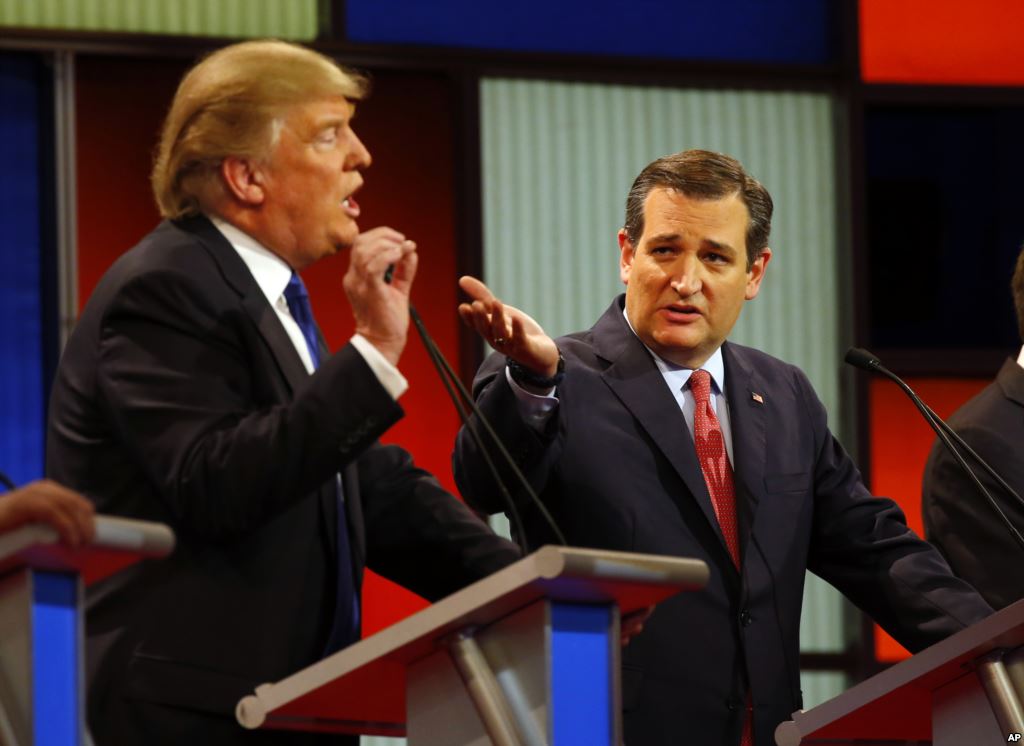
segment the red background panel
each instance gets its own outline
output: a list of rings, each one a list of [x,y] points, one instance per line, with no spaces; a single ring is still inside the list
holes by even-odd
[[[926,461],[936,436],[909,399],[893,382],[880,378],[871,380],[869,392],[871,487],[873,494],[889,497],[895,500],[906,514],[909,526],[920,535],[924,533],[921,512],[921,482]],[[905,381],[943,419],[947,419],[953,412],[990,382],[986,379],[910,378]],[[910,653],[876,625],[875,654],[880,661],[895,661],[907,657]]]
[[[985,85],[1024,85],[1024,58],[1021,35],[1024,24],[1024,3],[1016,0],[860,0],[861,70],[865,82]]]
[[[447,80],[427,75],[384,73],[375,76],[372,96],[359,107],[354,127],[374,157],[358,200],[362,208],[361,229],[389,224],[417,242],[421,258],[412,298],[440,347],[458,371],[458,336],[453,158],[453,105]],[[188,62],[81,56],[76,65],[79,298],[83,306],[105,269],[155,225],[159,218],[149,188],[149,172],[162,118]],[[411,385],[401,401],[407,416],[386,434],[385,441],[404,445],[422,467],[434,473],[447,488],[454,490],[449,458],[459,422],[418,338],[410,328],[410,340],[399,366]],[[347,254],[319,262],[304,273],[318,319],[330,347],[336,350],[350,338],[354,325],[341,283],[348,262]],[[364,634],[369,634],[425,606],[425,600],[369,572],[364,587]]]

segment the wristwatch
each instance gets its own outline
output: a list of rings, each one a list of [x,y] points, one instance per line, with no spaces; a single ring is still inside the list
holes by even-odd
[[[506,356],[506,362],[511,378],[517,383],[541,389],[552,389],[561,383],[565,375],[565,360],[559,351],[558,365],[555,374],[549,377],[540,375],[523,366],[511,358]]]

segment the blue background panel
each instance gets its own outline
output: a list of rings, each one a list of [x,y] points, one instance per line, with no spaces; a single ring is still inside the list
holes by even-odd
[[[553,603],[551,609],[552,642],[551,683],[552,743],[556,746],[599,746],[612,743],[612,725],[610,688],[612,660],[611,645],[618,644],[618,639],[611,642],[609,636],[612,623],[612,609],[608,606],[593,606]]]
[[[664,0],[566,0],[524,0],[502,3],[482,3],[477,0],[440,0],[428,3],[421,0],[349,0],[345,5],[347,37],[354,42],[428,45],[499,50],[773,63],[828,63],[834,58],[837,38],[834,20],[837,3],[820,0],[788,0],[768,3],[761,0],[687,0],[672,2]]]
[[[77,602],[79,576],[73,574],[42,572],[35,572],[33,606],[33,658],[34,662],[33,695],[35,743],[48,746],[78,746],[81,742],[79,730],[80,712],[78,690],[79,682],[77,651],[79,623]]]
[[[32,55],[0,54],[0,165],[0,297],[0,461],[0,469],[18,484],[43,475],[44,388],[42,366],[42,307],[39,131],[46,131],[40,124],[42,64]]]

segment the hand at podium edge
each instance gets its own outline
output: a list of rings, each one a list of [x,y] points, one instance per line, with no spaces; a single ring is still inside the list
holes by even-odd
[[[62,542],[70,547],[78,547],[91,541],[95,535],[94,506],[87,498],[48,479],[43,479],[31,483],[0,496],[0,534],[9,531],[28,523],[40,522],[49,525],[58,533]]]

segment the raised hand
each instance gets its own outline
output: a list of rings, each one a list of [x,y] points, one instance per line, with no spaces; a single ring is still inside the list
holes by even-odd
[[[471,298],[471,302],[459,304],[458,311],[463,321],[477,332],[493,348],[539,375],[545,377],[555,376],[560,354],[556,345],[535,320],[517,308],[504,304],[494,296],[483,282],[470,276],[463,276],[459,281],[460,288]]]
[[[406,343],[409,321],[409,295],[415,274],[418,260],[415,243],[396,230],[386,227],[378,227],[360,234],[355,241],[351,251],[349,267],[342,283],[352,308],[356,323],[356,332],[364,337],[372,344],[393,364],[397,364]],[[394,267],[389,284],[384,280],[390,266]]]

